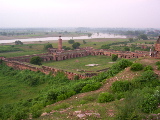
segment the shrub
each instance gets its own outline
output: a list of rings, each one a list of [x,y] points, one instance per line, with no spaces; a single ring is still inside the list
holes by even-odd
[[[81,92],[87,92],[96,90],[100,88],[102,84],[98,82],[97,83],[89,84],[88,84],[82,88]]]
[[[131,70],[134,71],[138,71],[143,70],[143,65],[139,63],[135,63],[131,65]]]
[[[153,70],[153,67],[149,65],[145,67],[144,66],[144,71],[151,70]]]
[[[112,84],[111,88],[113,92],[124,92],[130,89],[130,87],[131,83],[128,81],[116,81]]]
[[[112,61],[116,61],[118,57],[118,55],[112,54]]]
[[[109,102],[114,100],[114,96],[111,94],[107,92],[103,93],[101,93],[98,98],[98,102],[100,103]]]
[[[158,61],[157,60],[156,65],[160,65],[160,61]]]
[[[76,83],[73,88],[76,93],[80,93],[82,89],[87,83],[79,82],[81,83]]]
[[[141,110],[146,113],[150,113],[154,111],[157,107],[158,105],[158,101],[156,97],[151,94],[145,94],[143,97],[143,101],[141,102],[139,106],[140,106]]]
[[[40,56],[34,56],[36,57],[32,57],[30,61],[31,64],[39,65],[43,64],[40,62],[42,62],[42,58],[38,57]]]

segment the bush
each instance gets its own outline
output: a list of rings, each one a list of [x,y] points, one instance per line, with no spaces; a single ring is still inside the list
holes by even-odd
[[[118,57],[118,55],[112,54],[112,61],[116,61]]]
[[[81,92],[87,92],[96,90],[100,88],[102,84],[98,82],[97,83],[89,84],[88,84],[82,88]]]
[[[131,65],[131,70],[134,71],[138,71],[143,70],[143,65],[139,63],[135,63]]]
[[[129,90],[130,88],[131,83],[128,81],[116,81],[112,84],[111,88],[113,92],[124,92]]]
[[[149,65],[145,67],[144,66],[144,71],[151,70],[153,70],[153,67]]]
[[[32,57],[30,61],[31,64],[40,65],[42,65],[41,61],[42,63],[42,58],[38,57],[40,56],[34,56],[36,57]]]
[[[111,94],[107,92],[103,93],[101,93],[98,98],[98,102],[101,103],[109,102],[114,100],[114,96]]]
[[[160,61],[158,61],[157,60],[156,65],[160,65]]]

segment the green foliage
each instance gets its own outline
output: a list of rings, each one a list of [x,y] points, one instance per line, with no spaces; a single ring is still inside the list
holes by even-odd
[[[118,55],[112,54],[112,61],[116,61],[118,59]]]
[[[75,43],[75,41],[73,40],[68,40],[68,43],[71,44]]]
[[[95,90],[101,87],[102,84],[100,82],[104,80],[106,78],[113,76],[122,70],[129,65],[130,65],[130,61],[123,60],[121,61],[116,63],[113,68],[111,67],[109,71],[105,72],[102,73],[95,77],[82,80],[75,80],[70,81],[64,74],[63,72],[58,72],[56,76],[46,75],[40,72],[35,72],[27,70],[18,71],[3,64],[0,65],[0,75],[2,76],[6,76],[12,78],[13,78],[13,80],[7,83],[9,90],[6,92],[11,92],[11,94],[14,94],[18,91],[16,91],[13,93],[12,84],[8,84],[8,83],[16,81],[16,85],[13,85],[17,88],[19,88],[21,84],[26,85],[26,86],[22,87],[25,91],[30,90],[28,95],[27,94],[30,99],[25,99],[20,101],[17,99],[18,103],[13,103],[13,102],[9,105],[5,105],[2,107],[0,107],[0,119],[3,119],[14,118],[14,116],[18,116],[16,117],[22,119],[27,119],[27,117],[30,113],[35,118],[40,116],[42,112],[41,109],[45,107],[44,106],[52,104],[60,100],[62,100],[71,97],[71,96],[81,92],[86,92],[90,91]],[[34,92],[29,89],[33,89],[35,91],[39,85],[43,85],[44,84],[48,87],[43,87],[36,95],[36,97],[30,96],[30,93]],[[82,103],[85,103],[90,100],[85,99],[87,100],[82,101]],[[25,114],[18,113],[18,112],[23,110]],[[18,95],[13,95],[15,96],[15,100],[20,93],[16,94]],[[93,98],[87,98],[91,100],[95,100],[96,99],[92,97]],[[28,84],[28,88],[26,87]]]
[[[79,76],[77,75],[75,75],[74,78],[74,80],[79,80]]]
[[[48,50],[48,48],[53,48],[52,44],[47,44],[45,45],[44,46],[44,50]]]
[[[98,98],[98,102],[101,103],[110,102],[114,100],[114,95],[111,94],[107,92],[103,93],[100,93],[99,97]]]
[[[23,45],[23,43],[22,42],[18,40],[19,41],[15,41],[15,45]]]
[[[79,42],[75,42],[74,44],[73,42],[72,48],[75,49],[79,48],[80,44]]]
[[[98,89],[103,85],[101,83],[97,82],[98,83],[88,84],[82,88],[81,92],[86,92],[93,91]]]
[[[148,38],[146,34],[142,34],[138,36],[139,39],[148,40]]]
[[[0,53],[8,52],[19,51],[23,51],[19,48],[10,46],[11,45],[6,45],[4,46],[0,46]]]
[[[131,65],[131,70],[134,71],[138,71],[143,70],[143,65],[139,63],[135,63]]]
[[[108,45],[103,45],[102,44],[101,49],[109,49],[111,47]]]
[[[111,88],[113,92],[124,92],[130,90],[131,83],[128,81],[116,81],[112,84]]]
[[[125,48],[124,46],[124,51],[130,51],[130,49],[127,45]]]
[[[160,61],[158,61],[157,60],[156,65],[160,65]]]
[[[42,63],[42,58],[38,57],[40,56],[34,56],[36,57],[32,57],[30,60],[30,63],[33,64],[38,65],[42,65],[41,61]]]
[[[71,50],[71,48],[69,47],[63,46],[62,49],[67,50]]]
[[[144,71],[151,70],[153,70],[153,67],[149,65],[145,67],[144,66]]]

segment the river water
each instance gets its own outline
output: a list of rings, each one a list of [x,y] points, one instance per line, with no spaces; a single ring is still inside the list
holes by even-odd
[[[66,40],[75,39],[73,40],[80,39],[87,39],[102,38],[126,38],[126,36],[120,35],[109,34],[99,33],[99,36],[97,33],[93,33],[91,37],[85,36],[71,37],[62,37],[64,36],[60,37],[63,39],[61,40]],[[44,41],[57,40],[60,38],[58,37],[47,37],[43,38],[33,38],[23,39],[19,39],[5,40],[0,40],[0,44],[3,43],[12,43],[18,40],[22,41],[20,42],[25,42],[40,41]]]

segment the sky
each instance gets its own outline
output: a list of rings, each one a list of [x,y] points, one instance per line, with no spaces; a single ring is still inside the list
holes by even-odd
[[[18,28],[19,27],[52,27],[50,28],[57,27],[104,27],[131,28],[160,28],[160,0],[0,0],[0,28],[14,27]]]

